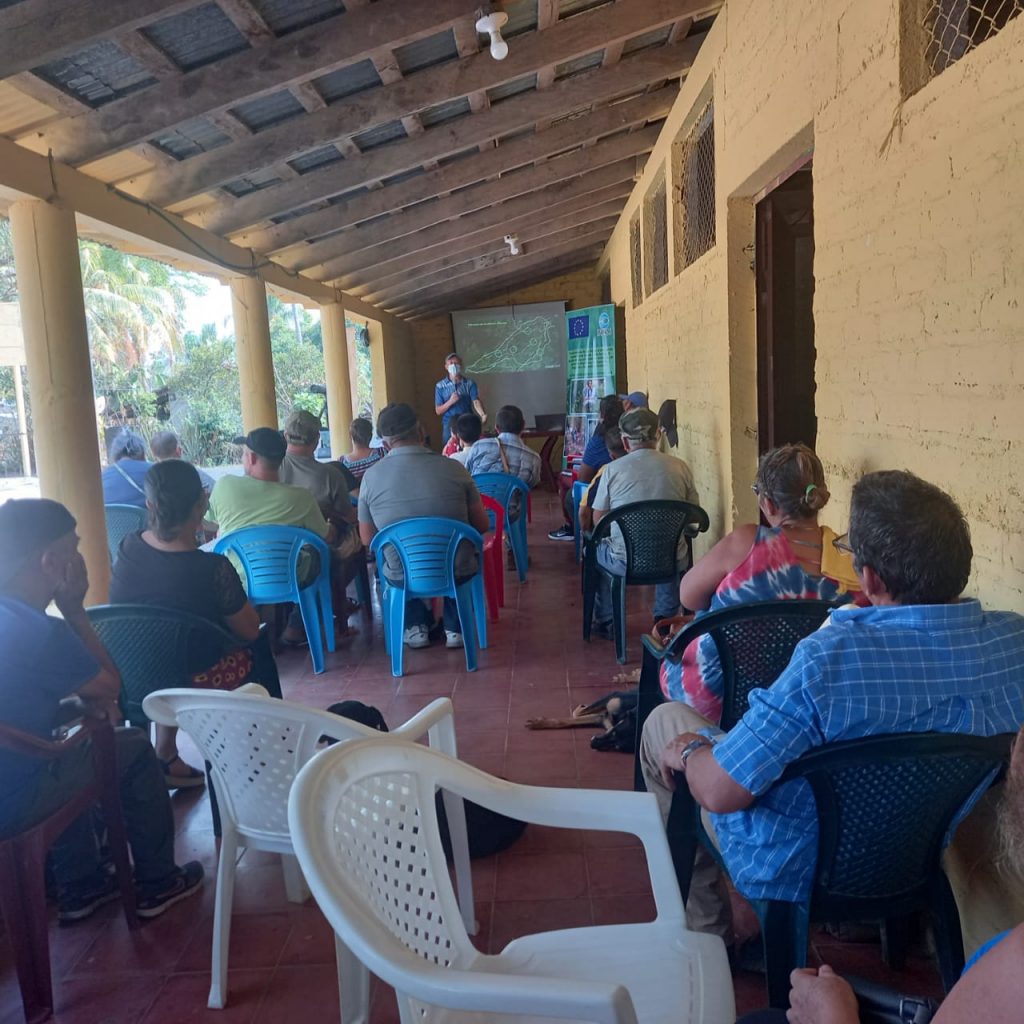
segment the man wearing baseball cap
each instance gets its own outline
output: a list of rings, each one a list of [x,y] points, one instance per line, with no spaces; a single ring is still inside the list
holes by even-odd
[[[280,525],[300,527],[310,530],[331,544],[336,535],[323,516],[315,499],[308,489],[281,483],[279,473],[287,452],[287,444],[281,432],[269,427],[259,427],[234,441],[244,446],[242,460],[244,476],[228,475],[219,479],[210,497],[207,519],[220,536],[249,526]],[[300,616],[296,611],[281,639],[290,644],[301,644],[306,640]],[[308,578],[315,568],[308,558],[299,570]]]
[[[610,511],[633,502],[664,499],[683,501],[699,506],[699,497],[689,466],[681,459],[657,452],[658,417],[647,408],[634,408],[620,417],[619,428],[627,455],[605,466],[603,477],[604,483],[592,506],[595,524]],[[608,639],[613,639],[613,619],[610,578],[600,573],[594,610],[593,633]],[[597,560],[603,568],[617,575],[624,575],[626,570],[626,551],[621,532],[613,525],[611,535],[602,541],[597,550]],[[654,621],[677,614],[679,606],[679,576],[675,580],[655,586]],[[679,568],[684,566],[688,551],[685,538],[680,536],[678,552]]]
[[[628,394],[619,396],[623,403],[623,408],[626,413],[635,409],[648,409],[648,400],[646,394],[640,391],[635,391]]]
[[[425,447],[423,430],[413,409],[403,402],[385,406],[378,417],[377,430],[389,452],[388,456],[369,468],[361,481],[358,510],[359,526],[363,542],[369,546],[374,536],[386,526],[409,518],[435,516],[453,519],[469,524],[483,534],[491,526],[480,495],[470,475],[462,465]],[[407,602],[404,641],[411,648],[428,647],[433,617],[421,599]],[[444,604],[444,623],[447,647],[463,647],[463,640],[457,610],[453,599],[446,598]],[[459,583],[478,572],[477,556],[472,547],[462,544],[457,551],[455,561],[456,579]],[[402,567],[396,555],[386,548],[386,575],[393,581],[402,581]]]
[[[359,606],[354,602],[350,603],[344,592],[365,559],[365,550],[359,538],[355,509],[349,493],[359,487],[355,477],[339,462],[318,462],[313,455],[320,441],[320,420],[307,410],[295,409],[288,417],[284,431],[287,448],[279,473],[280,482],[307,489],[313,495],[323,516],[334,529],[336,538],[332,544],[332,581],[335,609],[339,615],[353,611]]]
[[[60,700],[75,695],[100,712],[115,712],[121,684],[118,670],[92,628],[82,606],[89,579],[78,546],[75,520],[61,503],[42,499],[10,500],[0,508],[0,723],[42,739],[49,739],[58,722]],[[139,917],[155,917],[201,888],[203,868],[197,861],[178,867],[174,860],[174,821],[161,767],[144,731],[119,728],[115,733],[119,790],[134,862]],[[92,778],[91,751],[80,745],[53,762],[0,750],[0,836],[14,835],[48,818]],[[117,881],[103,869],[91,813],[73,822],[52,847],[51,858],[58,889],[58,917],[64,921],[80,920],[119,895]],[[63,618],[45,614],[53,601]]]

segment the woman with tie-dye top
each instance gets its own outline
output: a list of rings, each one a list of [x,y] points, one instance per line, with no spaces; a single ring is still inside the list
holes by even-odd
[[[763,516],[770,525],[743,524],[720,541],[683,576],[680,588],[681,603],[698,614],[749,602],[794,598],[831,600],[860,588],[849,555],[834,548],[835,532],[818,524],[818,513],[830,499],[820,461],[811,449],[799,443],[771,450],[760,458],[754,489]],[[687,703],[711,721],[717,721],[721,714],[722,681],[716,646],[708,634],[690,644],[680,661],[662,661],[660,686],[666,698]]]

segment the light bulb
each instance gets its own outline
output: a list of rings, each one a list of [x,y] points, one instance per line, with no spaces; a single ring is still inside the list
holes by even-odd
[[[495,29],[490,32],[490,53],[493,59],[500,61],[507,57],[509,50],[508,44],[502,37],[498,29]]]

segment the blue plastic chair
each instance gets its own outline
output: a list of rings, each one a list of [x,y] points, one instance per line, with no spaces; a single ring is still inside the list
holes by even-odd
[[[510,474],[500,473],[485,473],[472,476],[481,494],[490,495],[501,504],[505,512],[505,523],[520,581],[525,583],[528,566],[527,524],[530,489],[524,480]],[[519,493],[519,508],[517,516],[514,521],[510,514],[513,495]]]
[[[112,565],[116,560],[118,551],[121,543],[127,535],[146,529],[148,522],[148,514],[145,508],[133,505],[113,503],[104,505],[104,509],[109,551]]]
[[[335,651],[334,622],[330,580],[330,553],[326,543],[314,533],[303,528],[279,525],[248,527],[229,533],[217,540],[213,550],[218,554],[235,554],[245,573],[247,593],[252,604],[271,604],[298,603],[315,672],[324,672],[324,640],[328,651]],[[302,549],[308,547],[316,551],[319,557],[319,571],[315,580],[301,588],[298,581],[298,569]]]
[[[591,484],[577,480],[573,482],[572,491],[573,519],[575,555],[576,564],[580,562],[582,555],[582,529],[580,521],[580,511],[582,498]]]
[[[395,523],[381,530],[373,539],[371,550],[376,557],[383,587],[382,608],[386,646],[390,654],[393,676],[401,677],[403,672],[405,614],[406,602],[412,598],[452,597],[457,604],[468,672],[477,669],[477,646],[487,648],[486,606],[483,581],[482,536],[468,524],[441,517],[417,517]],[[458,585],[455,580],[455,556],[458,545],[467,540],[476,550],[479,569],[472,578]],[[391,546],[401,561],[404,582],[398,585],[387,582],[384,546]]]

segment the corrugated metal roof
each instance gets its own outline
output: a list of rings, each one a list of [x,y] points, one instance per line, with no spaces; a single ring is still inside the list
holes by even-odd
[[[405,137],[407,133],[400,120],[395,120],[377,126],[353,136],[353,140],[361,151],[367,151]]]
[[[502,31],[504,37],[509,38],[535,29],[537,24],[537,0],[509,0],[500,7],[508,15],[509,19]]]
[[[556,80],[568,78],[587,71],[600,65],[603,59],[604,48],[563,63],[556,65],[555,76]]]
[[[439,33],[413,41],[393,50],[396,61],[403,74],[409,74],[417,70],[436,65],[456,58],[458,54],[453,31],[448,29]]]
[[[344,158],[334,145],[327,145],[301,155],[288,161],[289,166],[301,173],[329,164],[339,162]]]
[[[232,141],[230,137],[206,119],[200,118],[184,123],[173,130],[150,140],[157,148],[180,160],[217,148]]]
[[[341,0],[248,0],[276,35],[280,36],[303,27],[343,13],[345,8]]]
[[[103,40],[67,56],[33,69],[35,74],[52,85],[92,107],[97,107],[154,83],[156,79],[141,65],[113,42]]]
[[[157,46],[183,70],[192,70],[250,47],[247,40],[215,3],[206,3],[154,23],[141,30],[144,35]]]
[[[662,45],[666,43],[673,27],[668,25],[631,38],[624,44],[622,54],[626,55],[640,50]]]
[[[506,82],[487,90],[488,99],[493,104],[536,87],[536,73],[531,74]]]
[[[471,108],[467,97],[459,97],[425,109],[419,113],[421,122],[425,128],[441,124],[471,114]]]
[[[417,167],[381,180],[383,185],[393,185],[425,173],[425,169],[421,167]]]
[[[263,129],[301,115],[306,112],[305,108],[291,92],[285,89],[242,103],[231,109],[231,113],[252,131],[257,132]]]
[[[610,4],[614,0],[562,0],[560,11],[560,19],[566,18],[587,11]]]
[[[271,186],[278,183],[282,180],[271,167],[239,178],[224,184],[222,187],[236,197],[244,196]]]
[[[367,59],[362,61],[336,70],[313,80],[314,85],[328,105],[343,98],[380,85],[381,80],[371,59]]]

